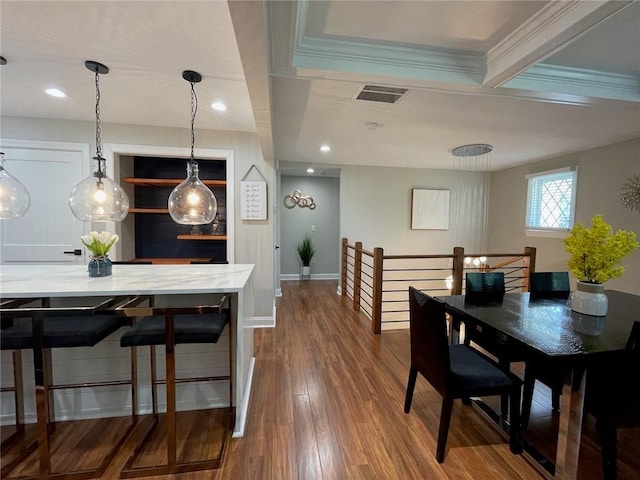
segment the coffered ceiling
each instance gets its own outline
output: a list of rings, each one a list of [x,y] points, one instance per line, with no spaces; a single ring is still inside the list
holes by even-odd
[[[109,65],[111,73],[101,78],[102,122],[189,128],[189,86],[181,77],[182,69],[198,70],[205,78],[196,88],[200,102],[196,128],[257,132],[266,158],[287,173],[311,166],[329,173],[347,164],[432,168],[497,169],[640,137],[640,4],[636,1],[244,1],[0,1],[0,53],[9,62],[0,69],[1,116],[93,121],[94,88],[92,75],[83,65],[88,58]],[[487,142],[495,147],[488,162],[461,162],[450,155],[454,146]],[[366,85],[407,89],[406,93],[395,105],[355,99]],[[50,86],[66,91],[67,98],[57,99],[43,93]],[[222,99],[229,107],[224,114],[210,109],[211,102]],[[325,154],[318,149],[325,143],[332,149]],[[109,142],[108,128],[103,130],[103,141]]]

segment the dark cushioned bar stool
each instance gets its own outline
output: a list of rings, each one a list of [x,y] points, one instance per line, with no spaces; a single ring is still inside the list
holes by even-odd
[[[126,316],[138,318],[131,329],[122,336],[120,342],[122,347],[150,346],[153,425],[127,462],[121,473],[122,478],[168,474],[217,468],[221,466],[226,444],[230,435],[235,417],[235,411],[233,407],[231,372],[233,357],[233,340],[229,328],[229,375],[176,379],[175,370],[175,344],[198,344],[217,343],[226,325],[230,324],[230,311],[226,308],[227,297],[223,296],[217,305],[190,307],[137,307],[143,301],[153,301],[148,297],[141,297],[120,308]],[[219,455],[212,459],[180,462],[177,456],[176,401],[176,384],[189,382],[220,381],[229,380],[230,404]],[[167,463],[160,465],[134,465],[158,426],[157,384],[166,384],[166,437]],[[156,376],[155,345],[165,345],[166,380],[158,380]]]
[[[37,428],[37,443],[39,462],[39,475],[30,478],[68,478],[76,480],[100,477],[135,426],[135,419],[133,417],[131,425],[111,449],[97,468],[78,470],[67,472],[51,472],[50,433],[55,429],[52,391],[56,389],[67,389],[131,384],[133,400],[135,401],[135,365],[132,359],[132,379],[76,384],[54,385],[52,379],[51,348],[92,347],[122,327],[130,324],[129,320],[116,313],[115,306],[125,300],[124,296],[98,300],[98,304],[89,306],[49,307],[49,299],[43,299],[40,307],[23,307],[16,304],[4,303],[0,311],[3,322],[12,322],[0,333],[0,349],[18,352],[24,349],[33,349],[36,403],[38,421]],[[26,448],[20,456],[2,468],[3,479],[22,460],[36,448],[33,444]],[[22,415],[22,405],[16,407],[16,417]],[[22,402],[22,393],[16,396],[18,404]],[[14,371],[21,359],[15,357]],[[22,390],[22,385],[15,383],[16,390]],[[135,410],[131,413],[135,417]]]

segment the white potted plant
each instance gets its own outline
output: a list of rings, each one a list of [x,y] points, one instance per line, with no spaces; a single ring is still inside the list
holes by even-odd
[[[307,233],[302,240],[296,245],[296,251],[299,257],[301,264],[301,279],[310,279],[310,265],[313,258],[316,252],[311,238]]]
[[[613,233],[613,228],[603,220],[602,215],[595,215],[592,219],[590,227],[586,227],[577,222],[570,231],[569,236],[564,239],[564,245],[570,256],[568,267],[578,280],[576,290],[571,295],[571,310],[588,315],[601,316],[607,315],[608,300],[604,292],[604,285],[607,280],[620,277],[624,271],[624,267],[619,264],[622,259],[634,251],[639,245],[634,232],[622,230]]]

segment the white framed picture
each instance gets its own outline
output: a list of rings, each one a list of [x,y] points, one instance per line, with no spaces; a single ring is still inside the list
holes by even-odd
[[[443,190],[425,189],[413,188],[412,196],[411,229],[449,230],[449,214],[450,194],[450,190]]]

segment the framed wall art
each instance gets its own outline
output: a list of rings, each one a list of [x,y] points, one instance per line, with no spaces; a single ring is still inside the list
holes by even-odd
[[[449,230],[449,220],[450,190],[420,189],[415,187],[412,191],[411,229],[444,230]]]

